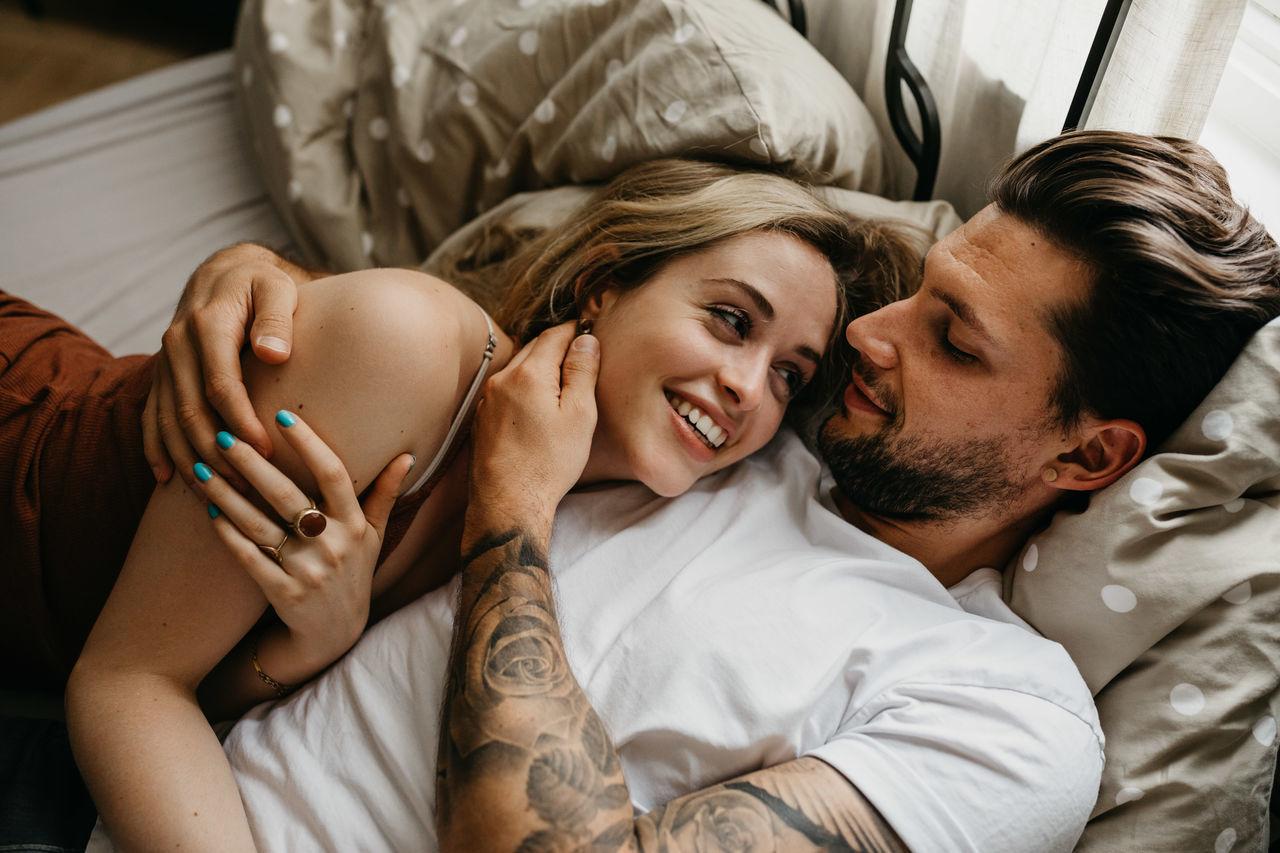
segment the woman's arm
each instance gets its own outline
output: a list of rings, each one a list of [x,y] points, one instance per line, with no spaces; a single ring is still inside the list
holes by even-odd
[[[233,719],[254,703],[284,695],[295,683],[275,679],[270,661],[282,658],[305,674],[317,672],[345,653],[356,642],[369,623],[373,573],[385,538],[386,523],[413,461],[407,453],[394,458],[360,501],[344,464],[300,417],[284,411],[276,417],[288,444],[298,452],[318,482],[324,523],[320,531],[308,530],[309,536],[296,535],[284,522],[315,503],[290,479],[248,445],[224,432],[219,434],[220,452],[275,513],[269,514],[207,468],[200,478],[207,497],[215,505],[215,530],[263,592],[280,621],[271,620],[252,631],[202,682],[199,692],[201,706],[211,720]],[[279,562],[266,554],[256,545],[260,542],[285,543]]]
[[[253,626],[265,609],[265,597],[216,534],[203,503],[180,478],[173,478],[154,492],[121,574],[73,672],[67,691],[68,725],[80,767],[109,830],[122,848],[249,849],[252,843],[231,771],[195,699],[196,686]],[[260,419],[267,423],[280,408],[300,411],[343,460],[358,492],[370,483],[389,459],[404,451],[422,457],[435,449],[469,381],[485,337],[475,305],[439,281],[404,271],[380,270],[317,281],[302,292],[295,320],[296,355],[276,368],[245,359],[245,376]],[[274,463],[309,494],[317,494],[314,478],[277,433]],[[287,660],[262,660],[262,667],[280,680],[299,679]]]

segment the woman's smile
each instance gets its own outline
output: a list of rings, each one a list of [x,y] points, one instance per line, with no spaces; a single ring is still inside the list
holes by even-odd
[[[720,425],[705,406],[701,407],[690,402],[672,392],[668,392],[666,396],[672,408],[678,415],[709,448],[716,449],[720,447],[729,435],[729,430]]]

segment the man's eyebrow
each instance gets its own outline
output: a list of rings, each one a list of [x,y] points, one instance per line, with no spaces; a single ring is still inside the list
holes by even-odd
[[[704,282],[728,284],[742,291],[756,306],[763,319],[772,320],[776,314],[770,301],[757,288],[745,281],[730,277],[704,278]],[[801,345],[796,349],[800,355],[815,364],[821,363],[822,357],[818,351],[806,345]]]
[[[989,343],[994,344],[994,339],[970,305],[952,294],[929,287],[926,292],[930,296],[944,303],[957,317],[964,324],[980,337]]]

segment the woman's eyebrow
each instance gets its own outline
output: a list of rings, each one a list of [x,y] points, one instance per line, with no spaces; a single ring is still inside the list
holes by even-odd
[[[821,363],[821,354],[812,348],[806,345],[800,345],[797,349],[798,354],[815,365]]]
[[[720,283],[732,285],[743,292],[756,306],[763,319],[772,320],[775,315],[774,308],[768,299],[756,288],[752,285],[739,279],[728,277],[716,277],[702,280],[707,283]]]
[[[755,305],[764,320],[772,320],[775,315],[774,308],[765,295],[752,285],[739,279],[728,277],[715,277],[717,278],[702,279],[704,283],[728,284],[743,292]],[[796,351],[802,357],[816,364],[821,363],[822,357],[818,351],[808,345],[799,345]]]

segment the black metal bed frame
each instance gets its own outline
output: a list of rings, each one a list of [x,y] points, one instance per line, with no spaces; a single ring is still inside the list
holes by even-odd
[[[913,200],[927,200],[932,197],[940,157],[941,124],[936,102],[930,87],[906,50],[906,38],[913,0],[896,0],[890,35],[884,75],[886,106],[890,123],[896,137],[916,169],[917,179],[913,195]],[[1079,128],[1087,119],[1131,4],[1133,0],[1107,0],[1103,13],[1063,126],[1063,132]],[[807,38],[807,19],[802,0],[787,0],[787,19],[799,33]],[[918,133],[907,113],[903,95],[904,87],[915,102],[920,128]],[[763,0],[776,10],[780,10],[778,0]]]

